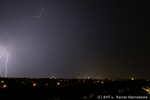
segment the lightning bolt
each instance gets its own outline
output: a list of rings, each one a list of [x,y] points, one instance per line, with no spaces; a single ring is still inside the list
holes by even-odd
[[[4,47],[4,52],[7,54],[6,59],[5,66],[6,74],[5,72],[5,77],[7,77],[7,66],[9,54],[8,53],[6,50],[6,47]]]
[[[0,60],[1,58],[4,54],[3,49],[2,50],[2,54],[0,56]],[[2,76],[1,73],[1,64],[0,67],[0,76]]]
[[[43,7],[41,3],[40,2],[41,10],[41,11],[39,15],[37,16],[33,16],[28,18],[28,19],[35,18],[40,18],[43,13],[44,15],[43,11]]]

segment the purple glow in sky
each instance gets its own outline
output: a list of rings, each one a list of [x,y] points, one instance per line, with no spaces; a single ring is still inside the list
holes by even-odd
[[[9,54],[8,73],[7,71],[8,77],[45,77],[54,76],[60,78],[76,78],[80,77],[107,78],[122,78],[126,77],[129,78],[133,77],[135,78],[139,77],[142,78],[150,76],[149,71],[150,67],[149,58],[150,55],[148,46],[150,42],[148,37],[149,29],[148,24],[150,15],[149,17],[148,5],[147,1],[131,1],[129,2],[125,1],[85,0],[81,1],[81,0],[35,0],[0,0],[0,10],[1,14],[0,19],[0,47],[6,47]],[[1,59],[2,64],[7,59]],[[3,71],[4,64],[0,65]]]

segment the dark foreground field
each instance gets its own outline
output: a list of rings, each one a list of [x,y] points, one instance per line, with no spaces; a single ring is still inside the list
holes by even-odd
[[[99,80],[97,79],[48,79],[44,79],[18,78],[0,78],[0,100],[91,100],[106,99],[104,100],[113,99],[119,99],[117,100],[125,99],[148,100],[150,99],[149,95],[150,91],[149,87],[150,85],[150,81],[146,79],[140,79],[132,80],[128,79],[124,80],[104,79]]]

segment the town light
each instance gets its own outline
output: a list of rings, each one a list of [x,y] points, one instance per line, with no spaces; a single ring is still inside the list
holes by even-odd
[[[46,83],[46,86],[48,86],[48,83]]]
[[[58,85],[60,85],[59,81],[57,84]]]
[[[8,85],[3,85],[3,88],[6,88],[7,86]]]
[[[34,86],[36,86],[35,82],[33,85]]]
[[[102,82],[101,80],[101,84],[104,84],[103,80]]]
[[[4,83],[4,81],[1,81],[1,83]]]

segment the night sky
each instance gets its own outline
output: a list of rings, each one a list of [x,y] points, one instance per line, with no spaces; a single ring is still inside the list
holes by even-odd
[[[150,11],[148,7],[148,0],[137,0],[133,1],[121,0],[56,0],[0,0],[0,47],[6,47],[8,54],[9,52],[8,71],[8,77],[28,77],[43,78],[51,76],[58,78],[83,78],[87,77],[98,78],[144,78],[149,78],[150,76],[149,69],[150,71],[150,38],[148,35],[150,32],[149,28]],[[2,71],[3,76],[4,74],[4,68],[5,58],[1,58]]]

